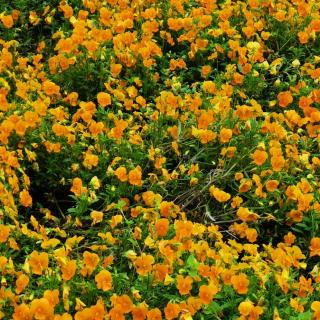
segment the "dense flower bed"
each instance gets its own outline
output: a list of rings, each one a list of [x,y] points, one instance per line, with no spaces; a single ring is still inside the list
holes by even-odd
[[[320,319],[320,213],[319,149],[320,117],[320,2],[315,0],[85,0],[13,0],[0,3],[0,319],[22,320],[183,319],[275,319]]]

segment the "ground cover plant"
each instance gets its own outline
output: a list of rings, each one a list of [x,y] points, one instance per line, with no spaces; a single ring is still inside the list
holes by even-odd
[[[320,161],[320,2],[315,0],[70,0],[13,0],[0,3],[0,319],[27,320],[78,320],[239,319],[243,320],[266,319],[320,319],[320,183],[319,179]]]

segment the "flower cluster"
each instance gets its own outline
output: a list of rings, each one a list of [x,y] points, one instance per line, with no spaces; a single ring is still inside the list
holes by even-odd
[[[316,0],[159,0],[71,0],[59,1],[13,0],[0,6],[0,319],[27,320],[86,320],[235,319],[244,320],[267,319],[320,319],[320,183],[319,179],[320,161],[319,147],[320,129],[320,2]]]

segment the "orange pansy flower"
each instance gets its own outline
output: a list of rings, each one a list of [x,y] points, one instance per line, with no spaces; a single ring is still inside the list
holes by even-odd
[[[134,169],[129,171],[128,178],[130,184],[137,186],[142,186],[142,171],[140,166],[138,166]]]
[[[211,186],[209,189],[209,191],[214,198],[219,202],[224,202],[228,201],[231,197],[231,195],[230,194],[223,191],[218,188]]]
[[[30,256],[29,260],[28,261],[32,269],[32,272],[37,275],[42,275],[43,271],[47,269],[48,267],[49,260],[48,255],[46,252],[41,252],[40,255],[37,251],[33,251]]]
[[[24,189],[24,190],[20,192],[19,197],[21,205],[25,207],[30,207],[32,204],[32,198],[27,190]]]
[[[111,289],[112,287],[112,276],[110,272],[106,270],[101,270],[95,277],[95,279],[97,286],[98,289],[102,289],[103,291],[107,291]]]
[[[267,152],[266,152],[262,150],[255,150],[255,151],[252,155],[253,161],[256,165],[260,166],[264,164],[268,157],[268,156]]]
[[[278,98],[279,106],[284,108],[286,107],[293,102],[293,98],[290,91],[286,91],[284,92],[280,92],[277,97]]]
[[[201,285],[199,291],[199,296],[202,302],[202,303],[207,305],[210,304],[215,294],[217,294],[219,290],[218,289],[215,285],[211,284],[209,285]]]
[[[74,260],[70,260],[61,265],[62,279],[65,281],[67,281],[71,279],[75,274],[77,268],[76,261]]]
[[[180,294],[183,295],[189,294],[189,293],[192,288],[193,279],[190,276],[184,277],[182,275],[178,275],[177,278],[177,289],[178,289]]]
[[[6,242],[9,236],[10,232],[10,227],[2,224],[0,226],[0,243],[2,243]]]
[[[138,274],[143,276],[147,274],[152,270],[152,266],[154,262],[154,258],[152,255],[148,255],[144,253],[141,253],[143,254],[134,261],[134,265]]]
[[[231,284],[238,294],[246,294],[248,291],[249,281],[247,275],[243,273],[238,274],[240,275],[235,275],[231,277]]]
[[[180,312],[180,308],[178,304],[174,303],[168,303],[166,307],[164,308],[165,318],[168,320],[174,319],[177,318]]]
[[[87,251],[86,250],[83,254],[83,261],[85,265],[85,270],[83,270],[84,273],[90,275],[91,275],[94,270],[98,264],[100,259],[98,255],[94,253],[91,253]]]
[[[21,304],[16,306],[13,313],[12,318],[14,320],[32,320],[32,317],[29,306],[24,303]]]
[[[229,142],[229,141],[232,137],[232,130],[230,129],[223,128],[220,132],[219,138],[221,143],[225,143]]]
[[[309,245],[310,255],[311,257],[316,255],[320,256],[320,237],[315,237],[311,239],[310,246]]]
[[[57,289],[53,289],[55,290],[45,290],[43,297],[48,300],[49,304],[54,308],[59,302],[59,290]]]
[[[111,105],[111,98],[110,94],[103,92],[99,92],[97,95],[97,99],[100,106],[105,107],[109,105]]]
[[[48,300],[44,298],[39,298],[41,299],[34,299],[31,303],[30,307],[30,311],[34,319],[39,320],[52,320],[54,316],[54,309],[50,304]]]
[[[122,182],[124,182],[128,180],[127,171],[125,167],[122,166],[118,168],[114,171],[115,176]]]
[[[169,227],[169,220],[165,218],[163,218],[156,221],[155,226],[157,233],[157,234],[159,237],[163,237],[167,234]]]
[[[20,294],[25,288],[28,285],[29,281],[29,277],[27,275],[23,274],[19,275],[19,276],[16,281],[16,290],[15,290],[17,294]]]

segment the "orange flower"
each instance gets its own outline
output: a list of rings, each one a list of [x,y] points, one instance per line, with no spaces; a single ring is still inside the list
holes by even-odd
[[[16,281],[16,290],[15,290],[17,294],[20,294],[25,288],[28,285],[29,281],[29,277],[27,275],[23,274],[19,275],[19,276]]]
[[[293,102],[293,98],[290,91],[286,91],[284,92],[280,92],[277,97],[279,102],[279,106],[284,108],[286,107]]]
[[[268,180],[266,184],[266,188],[268,192],[274,192],[277,188],[279,184],[280,183],[276,180]]]
[[[282,155],[274,155],[276,156],[272,156],[271,161],[272,169],[277,172],[278,172],[282,169],[285,164],[285,160]]]
[[[315,320],[319,320],[320,318],[320,301],[316,301],[312,302],[311,306],[311,310],[314,311],[313,315]]]
[[[252,302],[250,301],[244,301],[239,304],[238,309],[241,315],[246,317],[249,316],[250,312],[253,310],[254,306]]]
[[[110,300],[111,300],[113,306],[118,309],[124,314],[131,312],[132,308],[133,308],[133,304],[129,296],[125,294],[121,296],[119,296],[113,295]]]
[[[97,99],[100,106],[105,107],[109,105],[111,105],[111,98],[110,94],[103,92],[99,92],[97,95]]]
[[[15,307],[14,312],[12,316],[12,319],[15,320],[32,320],[32,316],[29,307],[24,303],[22,303],[22,304]]]
[[[112,277],[110,272],[106,270],[102,270],[95,276],[95,280],[97,284],[97,288],[100,289],[104,290],[102,291],[107,291],[111,289],[112,287]]]
[[[81,179],[77,177],[78,178],[74,178],[72,182],[72,186],[70,190],[72,192],[78,197],[82,195],[82,194],[87,192],[87,190],[86,188],[82,186],[82,181]]]
[[[145,320],[147,316],[147,307],[142,303],[137,307],[133,307],[132,312],[132,319],[135,320]]]
[[[110,69],[112,77],[117,77],[120,73],[122,69],[122,65],[120,64],[116,64],[112,63]]]
[[[231,277],[231,284],[238,294],[245,294],[249,291],[248,290],[249,281],[246,274],[242,273],[238,274],[240,275],[235,275]]]
[[[147,313],[147,319],[150,320],[162,320],[161,311],[157,308],[156,308],[149,310]]]
[[[309,245],[310,255],[311,257],[316,255],[320,256],[320,237],[315,237],[311,239],[310,246]]]
[[[117,168],[114,172],[115,176],[122,182],[124,182],[128,180],[127,172],[126,168],[121,166],[122,167]]]
[[[48,96],[55,95],[60,95],[60,87],[54,83],[48,80],[45,80],[42,85],[42,89]]]
[[[21,205],[25,207],[30,207],[32,204],[32,198],[27,190],[24,189],[24,190],[20,192],[19,197]]]
[[[129,183],[136,186],[142,186],[142,171],[140,166],[137,166],[135,169],[131,170],[130,171],[128,175]]]
[[[53,289],[55,290],[45,290],[43,297],[48,300],[49,304],[54,308],[59,302],[59,290],[57,289]]]
[[[12,28],[14,23],[13,19],[11,15],[3,15],[1,18],[1,20],[6,29]]]
[[[146,255],[145,253],[141,253],[143,254],[134,261],[134,265],[138,274],[143,276],[147,274],[152,270],[152,266],[154,263],[154,259],[152,255]]]
[[[99,256],[97,254],[88,252],[89,251],[85,251],[83,254],[83,261],[85,265],[85,268],[81,270],[85,276],[86,274],[91,275],[94,270],[98,264],[99,260]]]
[[[159,237],[163,237],[167,234],[169,227],[169,220],[165,218],[163,218],[156,221],[155,226],[157,233],[157,234]]]
[[[0,243],[2,243],[6,242],[9,236],[10,232],[10,227],[2,224],[0,226]]]
[[[268,156],[267,152],[260,150],[255,150],[255,151],[252,155],[253,161],[256,165],[260,166],[264,164],[268,157]]]
[[[223,128],[220,132],[220,141],[221,143],[225,143],[229,142],[230,138],[231,140],[232,134],[232,130],[230,129]]]
[[[30,309],[31,315],[35,318],[33,319],[42,320],[49,320],[53,319],[54,315],[54,309],[50,304],[48,300],[44,298],[39,298],[41,299],[35,299],[31,302]]]
[[[99,211],[93,210],[90,215],[91,219],[93,220],[92,225],[97,224],[95,223],[99,223],[103,221],[103,212]]]
[[[224,202],[228,201],[231,197],[231,195],[230,194],[223,191],[218,188],[211,186],[209,189],[209,191],[214,198],[219,202]]]
[[[77,268],[76,261],[74,260],[70,260],[61,265],[62,279],[65,281],[67,281],[71,279],[75,274]]]
[[[178,289],[180,294],[183,295],[189,294],[189,293],[192,288],[193,279],[189,276],[188,276],[184,278],[183,276],[179,275],[177,277],[177,289]]]
[[[257,239],[258,234],[257,233],[256,229],[252,228],[249,228],[245,230],[245,234],[247,239],[248,239],[248,241],[252,243],[256,241]]]
[[[295,241],[296,237],[292,232],[288,232],[284,237],[284,240],[285,244],[290,245],[292,245]]]
[[[167,320],[171,320],[172,319],[177,318],[180,312],[180,308],[178,304],[174,303],[168,303],[166,307],[164,309],[165,317]]]
[[[209,285],[201,285],[199,291],[199,296],[202,302],[202,303],[207,305],[210,304],[214,296],[215,295],[217,294],[219,290],[218,289],[215,285],[211,284]]]
[[[32,272],[37,275],[42,275],[43,271],[47,269],[48,267],[49,260],[48,258],[48,254],[45,252],[41,252],[40,255],[37,251],[33,251],[30,256],[29,260],[28,261],[32,269]]]
[[[111,320],[125,320],[125,316],[120,307],[115,307],[111,309],[110,308],[109,314],[108,314]],[[74,319],[77,320],[77,319],[78,318]],[[84,317],[83,319],[85,319]]]

